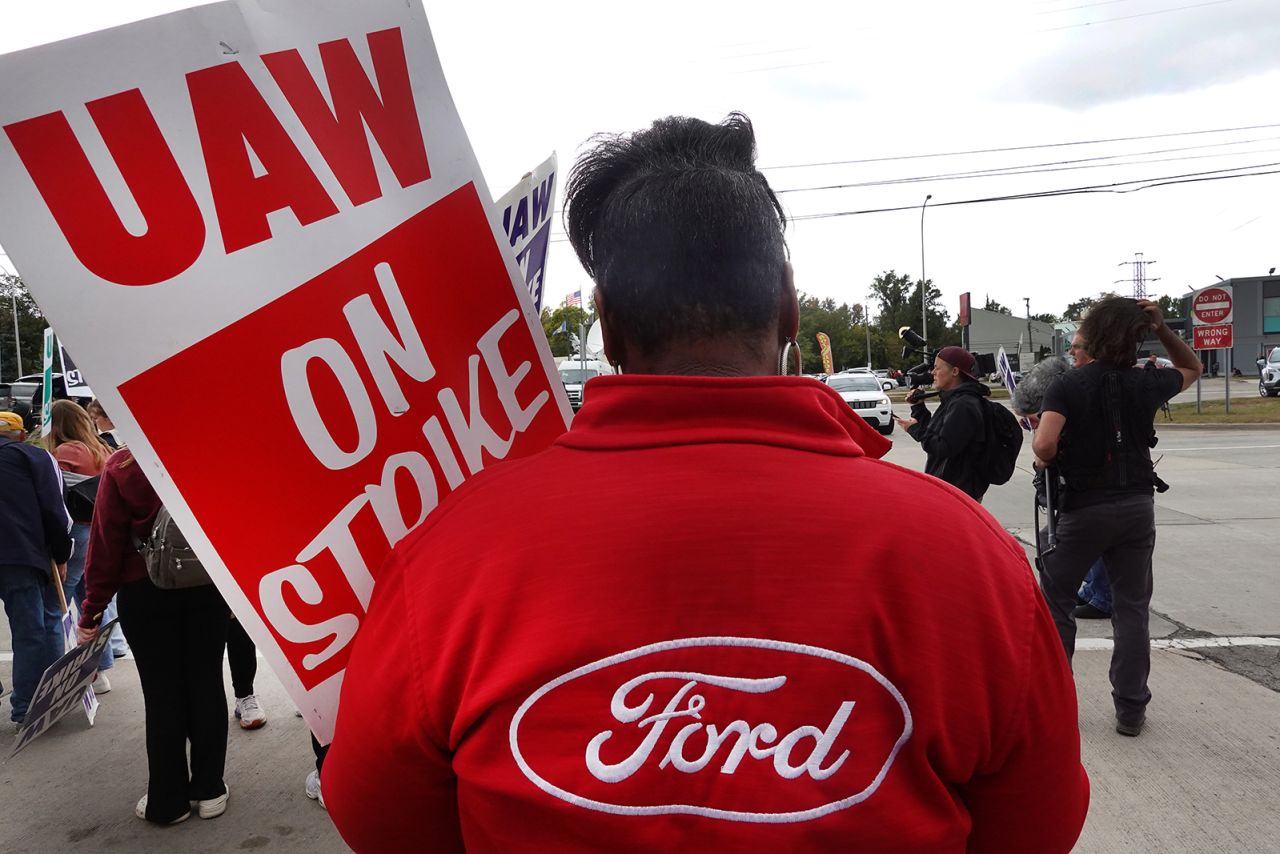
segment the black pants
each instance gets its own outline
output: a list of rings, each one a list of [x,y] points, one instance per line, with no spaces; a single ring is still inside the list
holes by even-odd
[[[226,648],[234,695],[238,700],[255,693],[254,682],[257,668],[256,647],[237,619],[231,619],[228,628]]]
[[[213,585],[177,590],[161,590],[146,579],[128,584],[119,591],[118,604],[120,620],[132,649],[143,690],[149,779],[146,819],[165,824],[190,811],[189,801],[216,798],[226,791],[223,779],[227,745],[228,713],[222,674],[222,663],[230,611]],[[190,766],[186,754],[190,744]]]
[[[1075,596],[1089,568],[1102,556],[1112,589],[1114,644],[1110,673],[1117,718],[1130,723],[1142,717],[1151,697],[1147,684],[1150,668],[1149,609],[1153,589],[1152,556],[1155,541],[1154,502],[1151,496],[1135,495],[1063,512],[1057,524],[1058,549],[1044,558],[1041,574],[1041,585],[1069,661],[1073,657],[1076,629],[1074,614]]]

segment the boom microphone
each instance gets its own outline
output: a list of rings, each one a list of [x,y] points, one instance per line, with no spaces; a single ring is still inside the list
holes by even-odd
[[[1065,357],[1055,356],[1043,360],[1032,367],[1017,385],[1012,394],[1012,403],[1014,411],[1022,415],[1038,414],[1042,410],[1045,394],[1055,379],[1071,370],[1071,364]]]

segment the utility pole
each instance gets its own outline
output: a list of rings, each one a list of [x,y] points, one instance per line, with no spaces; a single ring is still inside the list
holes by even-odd
[[[1146,266],[1157,262],[1144,260],[1144,253],[1137,252],[1133,262],[1121,262],[1118,266],[1132,265],[1131,279],[1116,280],[1116,283],[1131,282],[1133,299],[1147,299],[1146,282],[1160,281],[1159,277],[1149,279],[1146,275]]]
[[[1025,310],[1027,325],[1027,330],[1028,352],[1033,356],[1029,361],[1034,362],[1034,347],[1032,335],[1031,317],[1029,308],[1030,298],[1024,297]]]
[[[922,318],[921,337],[927,341],[927,277],[925,271],[925,240],[924,223],[925,211],[928,201],[932,198],[931,194],[927,194],[921,206],[920,233],[921,263]]]

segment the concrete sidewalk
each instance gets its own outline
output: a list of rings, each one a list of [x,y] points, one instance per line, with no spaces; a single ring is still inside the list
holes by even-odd
[[[1191,652],[1153,651],[1151,685],[1153,696],[1144,733],[1137,739],[1117,735],[1107,673],[1111,653],[1104,651],[1079,651],[1075,657],[1083,756],[1092,784],[1090,813],[1076,851],[1098,854],[1117,852],[1275,852],[1280,842],[1280,695]]]

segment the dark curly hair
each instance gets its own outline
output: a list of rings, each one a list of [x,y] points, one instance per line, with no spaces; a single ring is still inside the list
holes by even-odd
[[[786,255],[784,211],[763,175],[755,167],[755,137],[750,119],[736,111],[717,125],[684,116],[656,120],[650,128],[626,135],[598,135],[570,172],[566,197],[565,229],[582,264],[604,294],[609,317],[645,354],[660,351],[669,340],[764,332],[778,317]]]
[[[1101,299],[1088,311],[1079,328],[1079,333],[1084,340],[1086,352],[1096,361],[1112,367],[1130,367],[1135,363],[1138,348],[1151,329],[1151,317],[1134,299],[1116,296],[1109,296]]]

